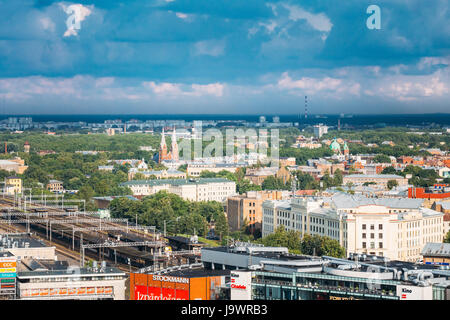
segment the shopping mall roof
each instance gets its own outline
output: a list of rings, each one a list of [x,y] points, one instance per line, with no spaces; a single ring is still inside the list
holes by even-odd
[[[192,278],[208,277],[221,276],[229,276],[230,274],[230,270],[209,270],[202,268],[198,268],[200,269],[193,269],[179,270],[168,272],[160,275],[177,277]]]
[[[97,277],[112,276],[114,275],[119,276],[125,276],[126,273],[116,268],[111,267],[107,267],[102,269],[97,269],[87,268],[82,268],[70,266],[68,268],[55,270],[28,271],[20,272],[17,273],[17,279],[34,278],[50,278],[59,277],[76,278],[82,276],[93,276]]]

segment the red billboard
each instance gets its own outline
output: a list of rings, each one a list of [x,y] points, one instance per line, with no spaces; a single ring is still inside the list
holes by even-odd
[[[189,290],[185,290],[170,288],[166,288],[145,286],[135,285],[134,292],[134,300],[189,300]]]

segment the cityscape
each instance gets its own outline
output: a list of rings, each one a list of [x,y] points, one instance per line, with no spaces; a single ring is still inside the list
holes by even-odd
[[[129,301],[149,306],[163,300],[185,301],[208,300],[216,304],[199,309],[195,303],[183,305],[177,316],[276,316],[267,301],[287,301],[295,307],[295,301],[364,300],[378,301],[450,300],[450,32],[437,26],[450,21],[449,1],[437,1],[404,26],[394,18],[413,16],[415,0],[376,4],[360,0],[335,8],[330,1],[230,1],[216,0],[200,5],[195,1],[173,0],[64,2],[19,0],[16,5],[0,0],[0,304],[15,301]],[[422,31],[410,27],[413,22],[422,24]],[[336,32],[354,34],[345,40]],[[15,19],[26,21],[20,30]],[[229,303],[219,310],[222,301]]]

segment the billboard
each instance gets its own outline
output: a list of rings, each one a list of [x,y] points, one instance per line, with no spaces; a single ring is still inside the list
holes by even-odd
[[[130,300],[209,300],[216,299],[216,289],[220,287],[224,281],[223,276],[205,276],[188,278],[190,277],[181,277],[165,275],[141,274],[135,273],[130,274]]]
[[[143,286],[135,285],[134,290],[134,300],[189,300],[189,290],[185,290],[172,288],[165,288],[157,287]]]

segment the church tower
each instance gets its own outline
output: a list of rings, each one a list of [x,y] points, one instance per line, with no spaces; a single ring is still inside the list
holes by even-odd
[[[344,155],[349,156],[349,148],[346,142],[345,141],[343,149]]]
[[[161,141],[159,151],[159,156],[158,163],[161,163],[162,161],[167,159],[167,147],[166,143],[165,138],[164,128],[163,127]]]

